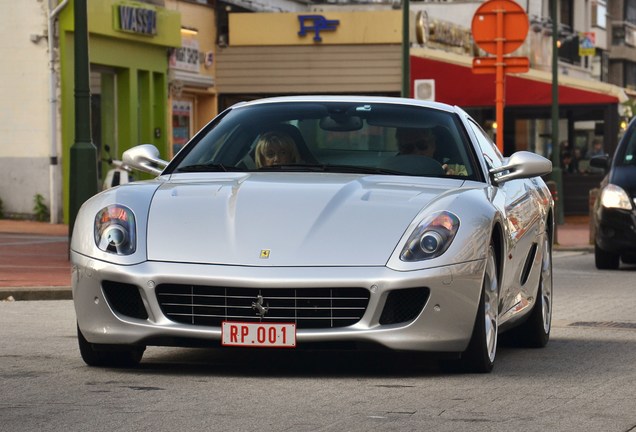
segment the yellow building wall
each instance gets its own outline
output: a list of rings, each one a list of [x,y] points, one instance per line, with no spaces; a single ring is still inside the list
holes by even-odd
[[[301,13],[233,13],[229,15],[229,27],[230,31],[229,40],[230,46],[264,46],[289,45],[378,44],[400,44],[402,39],[402,12],[398,10],[392,11],[341,12]],[[301,28],[299,19],[299,15],[321,15],[329,21],[335,20],[340,21],[334,30],[325,30],[319,32],[323,42],[314,42],[314,32],[310,30],[303,37],[298,34]]]

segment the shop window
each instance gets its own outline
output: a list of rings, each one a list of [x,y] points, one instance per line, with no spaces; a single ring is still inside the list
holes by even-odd
[[[632,62],[624,62],[624,87],[632,90],[636,90],[636,63]]]
[[[636,25],[636,0],[626,0],[625,3],[625,21],[627,21],[631,23]]]
[[[607,24],[606,22],[607,10],[605,2],[606,1],[598,0],[594,3],[592,3],[592,26],[605,29]]]
[[[172,105],[172,157],[177,154],[189,139],[191,137],[193,120],[192,118],[193,104],[191,100],[173,100]]]

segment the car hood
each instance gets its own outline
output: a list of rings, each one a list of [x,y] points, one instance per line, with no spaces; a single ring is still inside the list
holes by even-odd
[[[430,179],[409,177],[311,173],[224,173],[203,176],[194,174],[164,183],[154,194],[148,215],[147,250],[148,260],[254,266],[378,266],[386,264],[400,239],[421,210],[438,197],[461,186],[464,181],[453,179]]]

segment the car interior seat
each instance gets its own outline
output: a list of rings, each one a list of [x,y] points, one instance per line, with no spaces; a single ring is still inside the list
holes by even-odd
[[[271,126],[264,132],[275,131],[285,133],[291,137],[294,141],[300,157],[303,163],[312,164],[317,164],[317,161],[309,149],[304,139],[302,134],[299,129],[295,126],[291,124],[287,123],[278,123],[278,124]]]
[[[436,140],[436,151],[435,158],[442,163],[463,163],[458,150],[456,142],[449,131],[445,127],[437,126],[433,130]]]

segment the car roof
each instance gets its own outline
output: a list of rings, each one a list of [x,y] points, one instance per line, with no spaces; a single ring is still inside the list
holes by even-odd
[[[243,102],[236,103],[231,108],[251,106],[262,104],[298,102],[340,102],[363,103],[380,103],[401,105],[416,106],[431,108],[449,112],[459,113],[461,111],[458,107],[438,102],[426,101],[408,98],[404,98],[384,96],[354,96],[332,95],[298,95],[294,96],[285,96],[266,98]]]

